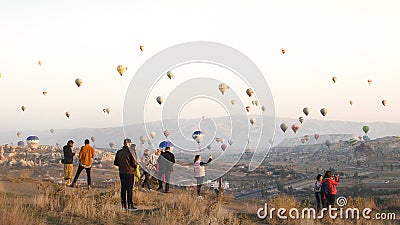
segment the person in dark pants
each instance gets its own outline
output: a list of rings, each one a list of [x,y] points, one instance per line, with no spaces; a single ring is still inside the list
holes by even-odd
[[[145,149],[143,156],[141,160],[142,166],[143,164],[143,174],[145,178],[143,182],[142,187],[143,188],[147,187],[150,190],[148,191],[153,191],[150,184],[150,171],[153,170],[153,166],[151,163],[150,151],[149,149]]]
[[[210,153],[210,156],[207,162],[206,163],[201,161],[202,159],[200,155],[196,155],[194,159],[194,165],[193,163],[194,169],[194,176],[197,182],[197,190],[198,198],[203,199],[203,198],[201,195],[201,188],[204,181],[205,173],[205,166],[212,161],[212,156]]]
[[[132,191],[134,184],[136,169],[138,165],[130,150],[132,143],[130,139],[124,139],[124,145],[121,150],[118,151],[115,156],[114,165],[119,167],[119,174],[121,182],[121,203],[123,208],[132,211],[136,211],[137,209],[133,203],[133,196]]]
[[[320,210],[322,205],[322,201],[321,188],[322,184],[321,183],[323,176],[320,174],[318,174],[316,178],[315,186],[314,190],[317,203],[317,210]]]
[[[173,153],[171,153],[172,149],[171,147],[166,147],[164,153],[163,151],[158,159],[159,167],[158,177],[159,187],[157,190],[159,191],[163,190],[163,176],[165,176],[165,193],[169,193],[169,185],[171,172],[173,171],[173,166],[175,162],[175,157]]]
[[[329,205],[333,206],[335,205],[337,190],[336,186],[338,186],[339,182],[339,177],[337,176],[335,176],[334,180],[332,177],[332,172],[330,171],[326,171],[325,174],[324,178],[321,183],[321,190],[323,190],[326,185],[328,189],[326,192],[328,193],[326,197],[326,201],[327,203],[326,207],[330,206]]]
[[[77,179],[78,179],[83,169],[85,169],[87,174],[87,179],[88,189],[91,189],[91,169],[93,161],[94,153],[94,149],[91,145],[90,147],[90,142],[87,138],[84,142],[85,145],[81,147],[81,149],[79,153],[79,166],[75,176],[72,184],[71,185],[72,187],[76,186]]]

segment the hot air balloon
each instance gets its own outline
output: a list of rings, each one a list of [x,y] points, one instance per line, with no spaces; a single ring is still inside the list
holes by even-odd
[[[68,112],[66,112],[65,115],[68,119],[70,117],[70,113]]]
[[[123,74],[124,73],[125,73],[127,69],[127,67],[123,65],[118,65],[117,68],[117,70],[121,77]]]
[[[24,141],[18,141],[17,144],[17,146],[21,147],[25,146],[25,145]]]
[[[280,126],[281,130],[285,133],[288,128],[288,125],[286,123],[282,123]]]
[[[39,66],[43,65],[42,64],[42,61],[40,59],[38,62]]]
[[[156,132],[153,131],[149,133],[150,137],[153,138],[156,136]]]
[[[145,136],[140,136],[140,141],[143,145],[147,140],[147,137]]]
[[[317,141],[319,139],[320,135],[318,134],[314,134],[314,137]]]
[[[96,138],[93,136],[91,136],[91,141],[94,142],[95,142]]]
[[[260,105],[259,104],[259,102],[257,101],[252,101],[252,104],[256,106]]]
[[[282,54],[285,54],[285,49],[283,47],[281,50]]]
[[[367,134],[370,128],[368,127],[370,126],[363,126],[362,129],[367,136]]]
[[[201,131],[196,131],[192,134],[192,138],[199,144],[200,144],[204,137],[204,133]]]
[[[325,143],[325,145],[329,148],[331,144],[332,144],[330,140],[326,140]]]
[[[110,112],[110,108],[107,108],[106,111],[107,114],[111,113]]]
[[[369,79],[367,82],[369,83],[367,84],[371,84],[372,82],[373,81]]]
[[[109,145],[112,150],[114,146],[114,143],[113,142],[109,142]]]
[[[337,77],[332,77],[332,80],[335,84],[337,80]]]
[[[349,101],[350,105],[353,105],[353,100],[351,100]]]
[[[301,140],[302,145],[303,144],[307,141],[303,138]]]
[[[263,112],[265,112],[267,108],[265,107],[267,106],[262,106],[261,108]]]
[[[229,86],[224,83],[220,83],[218,86],[218,88],[223,95],[225,94],[223,93],[227,92],[225,91],[229,89]]]
[[[79,78],[78,77],[75,81],[75,84],[79,87],[82,85],[83,81]]]
[[[209,144],[207,147],[208,150],[211,150],[212,148],[211,144],[210,146]]]
[[[349,141],[349,142],[352,146],[358,143],[358,140],[354,138],[351,138]]]
[[[222,144],[221,147],[221,148],[224,152],[228,146],[226,144]]]
[[[220,143],[222,139],[223,138],[218,137],[214,139],[217,141],[215,142]]]
[[[250,118],[250,123],[253,127],[256,122],[256,119],[252,118],[251,120]]]
[[[25,106],[21,106],[21,110],[24,111],[26,110],[26,107]]]
[[[42,92],[44,96],[46,96],[48,92],[46,91],[44,91]]]
[[[142,45],[141,44],[140,49],[143,53],[144,49],[144,46]]]
[[[26,141],[28,146],[32,149],[37,149],[39,146],[40,141],[38,137],[36,136],[31,136],[27,137]]]
[[[311,110],[307,107],[303,108],[303,112],[307,117],[309,115],[310,111]]]
[[[170,79],[171,79],[175,76],[174,75],[172,71],[168,71],[167,73],[167,77]]]
[[[165,137],[167,138],[170,134],[170,131],[168,130],[166,130],[163,132]]]
[[[365,135],[362,137],[364,141],[370,141],[371,139],[366,135]]]
[[[173,144],[171,142],[167,141],[163,141],[159,144],[159,148],[161,149],[165,149],[167,147],[173,147]]]
[[[17,132],[17,137],[21,137],[22,135],[22,133],[21,132]]]
[[[54,129],[50,129],[50,133],[54,133],[55,130]]]
[[[254,93],[254,91],[250,88],[249,87],[246,91],[247,94],[250,98]]]
[[[224,139],[222,137],[220,141],[222,143],[224,143]]]
[[[382,100],[382,105],[385,106],[387,105],[387,100]]]
[[[322,108],[320,111],[320,112],[324,117],[326,115],[328,111],[327,110],[326,108]]]
[[[237,102],[235,100],[231,100],[231,104],[233,105]]]
[[[297,132],[299,128],[299,126],[297,125],[292,125],[292,127],[291,128],[294,133],[298,133]]]
[[[162,104],[164,100],[162,96],[158,96],[156,99],[157,102],[161,105]]]
[[[298,119],[301,124],[304,122],[304,118],[303,117],[299,117]]]
[[[233,141],[232,140],[228,140],[228,144],[231,145],[233,144]]]
[[[249,144],[251,142],[251,138],[248,138],[247,143]]]
[[[2,75],[0,72],[0,77],[1,79]]]
[[[246,111],[249,112],[251,107],[250,106],[246,106]]]

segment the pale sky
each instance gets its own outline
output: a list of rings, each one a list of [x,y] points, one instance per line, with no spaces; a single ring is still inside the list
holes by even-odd
[[[302,115],[302,108],[308,105],[312,110],[310,118],[321,119],[319,109],[325,106],[328,110],[327,120],[400,122],[400,62],[400,1],[369,1],[365,0],[317,1],[306,0],[278,1],[127,1],[77,1],[14,0],[0,2],[0,74],[1,110],[0,123],[3,130],[26,130],[121,126],[124,97],[130,81],[138,67],[154,54],[173,45],[193,41],[205,41],[218,42],[236,48],[254,61],[264,74],[274,97],[276,116],[296,118]],[[116,70],[118,64],[128,65],[128,71],[121,77]],[[185,110],[186,117],[198,117],[198,113]],[[79,89],[74,83],[76,78],[81,78],[84,83]],[[161,85],[158,91],[163,92],[174,87]],[[101,110],[108,107],[112,110],[110,115],[105,115]],[[335,86],[331,79],[334,75],[339,78]],[[68,119],[63,114],[69,110],[72,118]],[[382,99],[389,101],[386,107],[381,106]],[[20,109],[22,104],[28,108],[24,113]],[[139,45],[145,45],[144,52],[140,52]],[[281,47],[286,49],[286,55],[281,54]],[[374,81],[370,86],[367,82],[368,78]],[[350,98],[354,101],[354,106],[349,105]],[[49,91],[45,98],[42,91]],[[38,59],[44,63],[38,66]],[[221,115],[217,109],[214,115]]]

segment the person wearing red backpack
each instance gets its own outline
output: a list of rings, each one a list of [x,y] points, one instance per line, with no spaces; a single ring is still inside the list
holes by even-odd
[[[321,183],[321,193],[324,205],[324,207],[327,207],[329,205],[333,206],[335,204],[337,191],[336,187],[339,183],[339,177],[336,175],[334,179],[332,177],[332,172],[328,170],[328,171],[325,172],[325,174],[324,178]]]

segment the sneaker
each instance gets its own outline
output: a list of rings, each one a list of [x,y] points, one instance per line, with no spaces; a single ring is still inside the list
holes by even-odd
[[[139,209],[135,207],[131,207],[133,208],[128,208],[127,211],[137,211]]]
[[[153,189],[149,189],[149,192],[153,192],[154,190]]]
[[[202,196],[198,196],[198,200],[199,199],[203,200],[203,197]]]

